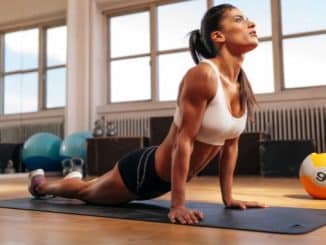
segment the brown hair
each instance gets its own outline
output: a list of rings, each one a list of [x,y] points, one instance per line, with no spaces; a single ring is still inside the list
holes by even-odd
[[[236,7],[230,4],[222,4],[213,7],[208,10],[204,16],[201,22],[201,26],[200,30],[194,30],[190,32],[189,41],[189,46],[191,55],[195,63],[198,64],[202,58],[207,58],[205,59],[217,57],[218,53],[217,48],[211,39],[210,34],[214,31],[223,29],[220,24],[223,18],[226,11],[236,8]],[[253,121],[253,111],[257,103],[249,81],[243,69],[241,69],[238,77],[238,81],[240,84],[240,95],[241,101],[243,106],[247,105],[248,112],[248,116],[249,120]]]

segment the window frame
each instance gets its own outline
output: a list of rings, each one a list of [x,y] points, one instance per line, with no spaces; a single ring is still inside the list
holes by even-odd
[[[282,43],[284,38],[292,38],[297,36],[315,34],[324,34],[324,30],[313,32],[282,35],[281,4],[280,0],[270,0],[271,21],[272,37],[260,37],[259,42],[268,41],[272,41],[274,86],[274,92],[270,93],[264,93],[256,94],[256,99],[260,104],[279,103],[286,101],[311,100],[324,98],[323,94],[326,94],[326,86],[322,86],[291,88],[285,88],[284,83],[283,49]],[[104,109],[106,107],[100,107],[102,111],[111,112],[124,111],[129,110],[131,103],[135,110],[150,110],[150,111],[162,108],[164,111],[168,108],[174,109],[175,101],[158,101],[158,70],[156,57],[158,57],[157,50],[152,52],[152,75],[152,81],[151,79],[153,95],[150,101],[125,102],[113,103],[112,104],[108,98],[107,104],[110,106]],[[155,14],[151,17],[151,27],[152,32],[156,32],[157,13],[155,13],[155,8],[161,5],[174,3],[184,1],[159,0],[158,1],[145,3],[139,5],[129,6],[127,4],[104,11],[106,18],[110,17],[112,13],[126,14],[132,9],[138,9],[145,8],[149,6]],[[110,84],[110,63],[108,58],[107,67],[107,77],[106,81],[109,90]],[[213,6],[213,0],[207,0],[207,8]],[[152,38],[154,42],[151,47],[154,49],[156,40]],[[177,51],[179,50],[171,50],[171,52]],[[187,48],[179,51],[188,50]],[[108,47],[108,54],[110,52]],[[110,35],[108,31],[108,37]],[[110,92],[108,89],[108,95]]]
[[[326,27],[324,30],[320,30],[303,32],[294,33],[282,35],[282,44],[285,40],[294,39],[308,37],[312,37],[322,35],[326,35]],[[293,87],[286,88],[285,85],[285,76],[283,76],[282,85],[282,90],[294,90],[299,89],[318,88],[322,88],[326,87],[326,83],[325,85],[308,86],[310,85],[303,86]],[[282,63],[284,59],[284,55],[282,58]],[[283,68],[285,71],[285,67],[283,64]],[[326,57],[325,60],[326,62]],[[283,72],[284,74],[284,71]]]
[[[175,101],[159,101],[159,81],[158,60],[160,55],[169,54],[173,54],[185,52],[189,51],[189,47],[181,48],[177,48],[165,50],[158,50],[158,7],[160,6],[177,3],[184,2],[185,0],[165,0],[154,3],[150,3],[141,5],[127,9],[120,9],[112,11],[106,12],[107,24],[107,65],[106,63],[107,71],[107,82],[108,86],[107,101],[108,104],[113,105],[136,103],[149,103],[170,103]],[[149,100],[130,101],[120,102],[112,102],[111,97],[111,85],[110,74],[111,61],[126,59],[131,58],[145,57],[150,56],[151,76],[151,96]],[[111,47],[110,40],[110,19],[113,17],[121,16],[135,13],[144,11],[149,11],[150,41],[150,53],[146,53],[142,54],[111,58],[110,47]],[[207,8],[213,4],[213,0],[206,0],[206,6]]]
[[[164,1],[165,0],[154,3],[150,3],[132,7],[128,9],[128,7],[111,11],[106,12],[107,24],[107,62],[106,66],[108,71],[107,76],[108,91],[107,102],[108,104],[119,107],[125,104],[129,104],[158,103],[174,103],[176,100],[159,100],[159,67],[158,60],[160,55],[169,54],[175,54],[185,52],[189,52],[189,47],[158,50],[158,8],[165,5],[183,2],[186,0],[174,0]],[[151,68],[151,100],[116,102],[111,101],[111,94],[110,87],[111,89],[110,71],[111,61],[127,58],[132,58],[150,56]],[[135,13],[143,11],[149,11],[150,21],[150,54],[131,55],[129,56],[111,58],[110,49],[110,19],[113,17],[121,16]],[[259,37],[259,42],[271,41],[273,46],[273,36],[265,36],[263,37]],[[206,5],[207,9],[213,6],[213,0],[206,0]],[[276,79],[274,73],[274,84]],[[274,47],[273,52],[274,54]]]
[[[282,11],[281,0],[271,0],[272,22],[272,38],[274,65],[274,81],[275,89],[274,93],[268,94],[261,96],[263,99],[268,98],[267,102],[268,101],[273,101],[270,96],[276,95],[275,99],[279,99],[282,100],[282,95],[293,97],[297,94],[304,97],[303,99],[309,98],[309,94],[315,94],[314,92],[316,91],[319,97],[320,88],[326,92],[326,85],[314,86],[310,86],[286,88],[285,85],[285,77],[284,72],[285,70],[283,48],[283,44],[284,40],[295,38],[308,37],[313,37],[311,36],[326,34],[326,28],[323,30],[316,30],[312,31],[300,32],[288,34],[283,34],[282,29]]]
[[[53,66],[47,67],[46,60],[47,51],[46,50],[46,33],[47,29],[55,27],[63,26],[67,26],[66,21],[60,18],[60,19],[27,25],[9,28],[0,30],[0,88],[1,92],[0,97],[0,116],[11,116],[38,112],[46,110],[51,110],[62,109],[65,107],[60,107],[46,108],[46,73],[48,69],[63,68],[63,67],[67,69],[67,62],[63,65]],[[25,31],[23,30],[38,29],[39,33],[38,60],[38,67],[34,69],[18,70],[6,72],[4,70],[5,49],[4,44],[5,46],[4,38],[5,34],[14,32]],[[37,72],[38,82],[38,103],[37,110],[32,112],[4,113],[4,77],[8,75],[21,74],[27,73],[30,72]]]
[[[146,102],[151,101],[153,97],[153,79],[152,75],[153,71],[152,69],[153,63],[152,51],[153,47],[152,26],[152,14],[151,16],[152,7],[147,5],[129,9],[130,10],[121,10],[110,12],[110,14],[107,14],[107,43],[106,41],[107,47],[107,65],[106,63],[107,71],[107,81],[109,81],[107,85],[108,92],[106,100],[108,104],[118,104]],[[112,102],[111,95],[111,62],[114,61],[124,60],[136,58],[142,58],[145,57],[149,57],[151,69],[150,79],[151,83],[150,82],[151,89],[150,87],[151,92],[149,100],[141,100],[121,102]],[[111,44],[110,40],[111,26],[111,18],[132,14],[140,13],[148,11],[149,15],[149,32],[150,40],[149,45],[150,45],[149,49],[149,53],[143,53],[131,55],[118,56],[113,58],[111,56]]]

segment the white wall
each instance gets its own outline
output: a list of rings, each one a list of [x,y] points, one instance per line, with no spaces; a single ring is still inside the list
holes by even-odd
[[[17,22],[23,20],[34,18],[41,16],[52,15],[56,13],[65,12],[67,4],[67,0],[0,0],[0,26],[10,23]]]

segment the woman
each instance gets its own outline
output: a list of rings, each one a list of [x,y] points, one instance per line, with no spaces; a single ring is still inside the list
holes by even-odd
[[[233,177],[238,151],[239,136],[246,126],[247,114],[251,113],[255,100],[247,79],[241,68],[245,53],[255,48],[258,44],[254,23],[248,20],[239,9],[231,5],[225,4],[211,8],[205,15],[201,24],[201,30],[191,32],[189,42],[192,56],[197,65],[188,71],[181,82],[174,119],[168,134],[160,146],[147,148],[135,151],[122,158],[111,171],[93,181],[82,181],[74,171],[64,179],[50,183],[46,182],[43,171],[39,169],[30,173],[30,191],[35,197],[47,194],[83,200],[88,203],[101,204],[118,204],[137,199],[147,199],[157,197],[171,190],[171,203],[169,218],[172,223],[193,224],[199,222],[204,216],[200,211],[186,208],[185,203],[185,190],[186,182],[200,172],[216,154],[220,152],[219,168],[222,197],[226,207],[244,209],[254,207],[264,207],[264,205],[256,202],[250,202],[235,200],[232,195],[232,187]],[[202,58],[206,59],[199,63]]]

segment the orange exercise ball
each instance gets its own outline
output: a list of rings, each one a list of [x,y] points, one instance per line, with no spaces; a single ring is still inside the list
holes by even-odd
[[[304,159],[301,165],[299,175],[300,181],[305,189],[313,198],[320,199],[326,199],[326,153],[311,153]]]

